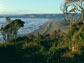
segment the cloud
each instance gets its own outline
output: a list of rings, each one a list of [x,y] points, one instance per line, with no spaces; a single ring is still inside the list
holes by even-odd
[[[13,9],[8,9],[7,7],[7,9],[3,7],[0,7],[0,14],[23,14],[32,13],[34,11],[30,10],[25,10]]]
[[[30,10],[19,10],[17,11],[28,12],[32,10]]]
[[[2,12],[6,10],[6,8],[2,6],[0,6],[0,12]]]
[[[27,13],[31,13],[33,11],[29,10],[25,9],[26,10],[22,9],[13,9],[9,8],[4,5],[0,4],[0,14],[22,14]],[[6,0],[6,1],[7,1],[8,0]]]

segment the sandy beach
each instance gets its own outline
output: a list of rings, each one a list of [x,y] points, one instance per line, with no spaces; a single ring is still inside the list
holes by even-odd
[[[51,20],[45,24],[38,29],[33,32],[27,35],[31,35],[38,36],[38,33],[42,35],[49,34],[47,33],[52,33],[56,30],[60,30],[59,29],[63,31],[64,32],[68,31],[67,30],[67,27],[65,23],[65,21],[60,21],[62,20],[58,21],[60,20]]]

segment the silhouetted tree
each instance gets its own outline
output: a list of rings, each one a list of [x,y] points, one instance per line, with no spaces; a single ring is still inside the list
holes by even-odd
[[[8,23],[12,22],[10,21],[12,20],[8,17],[6,17],[7,24]]]
[[[82,16],[82,20],[84,21],[84,0],[66,0],[66,3],[71,6],[70,12],[77,11],[75,12],[80,12]]]
[[[1,27],[1,34],[3,35],[3,39],[6,41],[12,40],[11,39],[16,37],[17,35],[17,31],[18,33],[19,28],[24,26],[24,22],[19,19],[16,19],[14,20],[8,24],[4,26]],[[6,18],[7,20],[10,20],[10,18]],[[8,22],[9,22],[10,21],[8,21]]]

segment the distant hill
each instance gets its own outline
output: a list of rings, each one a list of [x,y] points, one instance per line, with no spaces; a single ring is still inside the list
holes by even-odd
[[[64,14],[18,14],[12,15],[8,14],[10,15],[0,15],[0,18],[4,18],[8,16],[11,18],[42,18],[55,19],[60,20],[64,18],[63,15]],[[79,16],[80,18],[81,16],[81,14],[76,14],[75,17],[77,20]],[[69,16],[71,17],[71,13]]]
[[[59,18],[63,18],[62,14],[22,14],[18,15],[0,15],[0,18],[6,18],[4,17],[9,16],[11,18],[56,18],[54,19]]]

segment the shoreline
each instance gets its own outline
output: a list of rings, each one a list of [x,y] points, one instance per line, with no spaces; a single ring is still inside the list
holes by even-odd
[[[50,20],[50,21],[39,27],[39,29],[35,30],[35,31],[28,34],[25,36],[31,35],[38,36],[38,32],[40,35],[44,35],[50,33],[51,34],[55,31],[60,29],[61,30],[64,32],[68,31],[67,30],[67,26],[65,24],[66,22],[62,20],[58,21],[60,20]]]

